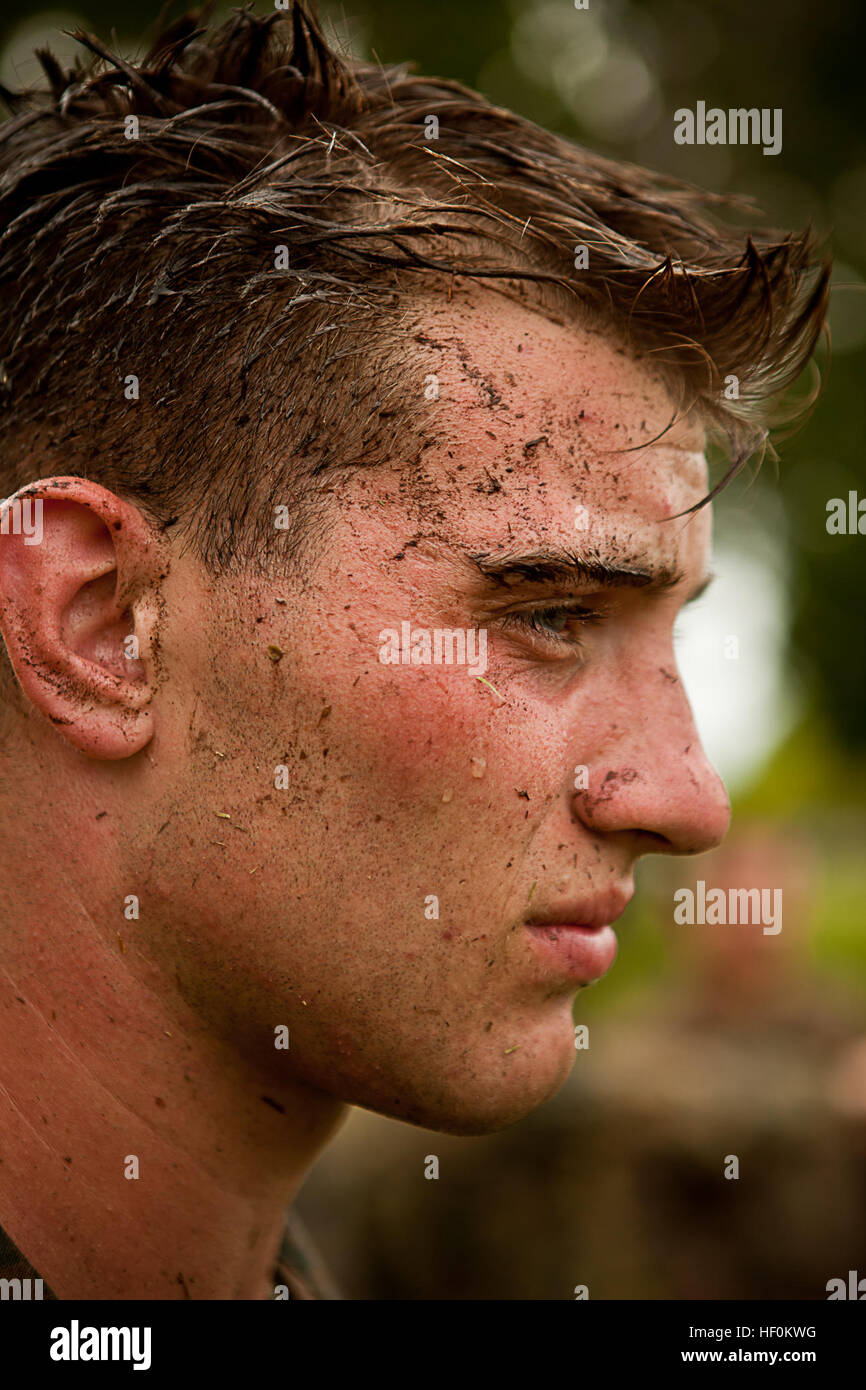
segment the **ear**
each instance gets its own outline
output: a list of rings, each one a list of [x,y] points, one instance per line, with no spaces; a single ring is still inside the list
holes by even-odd
[[[152,738],[153,656],[158,581],[165,571],[165,543],[137,509],[97,484],[78,478],[54,478],[26,486],[0,506],[0,626],[16,676],[27,699],[75,749],[97,759],[122,759],[138,753]]]

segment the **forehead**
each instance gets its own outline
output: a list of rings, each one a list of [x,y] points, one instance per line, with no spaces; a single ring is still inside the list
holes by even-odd
[[[683,520],[669,521],[704,497],[707,485],[703,430],[693,415],[678,419],[677,403],[652,364],[638,360],[604,327],[594,322],[557,322],[502,293],[476,286],[428,301],[406,334],[411,374],[426,397],[420,416],[420,450],[400,465],[402,497],[414,497],[420,528],[473,545],[485,537],[494,549],[527,542],[583,541],[595,548],[603,542],[620,560],[638,558],[650,550],[654,557],[681,563]],[[703,512],[693,531],[705,533],[709,513]]]

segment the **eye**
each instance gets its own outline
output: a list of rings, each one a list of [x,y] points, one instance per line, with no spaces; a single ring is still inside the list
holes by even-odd
[[[550,606],[514,612],[506,616],[505,623],[515,626],[551,644],[575,648],[582,647],[582,641],[575,628],[601,622],[602,614],[580,603],[570,602]]]

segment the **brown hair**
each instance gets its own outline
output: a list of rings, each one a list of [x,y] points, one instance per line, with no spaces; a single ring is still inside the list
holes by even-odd
[[[812,234],[748,236],[711,216],[723,200],[647,171],[598,157],[451,82],[345,59],[332,52],[308,7],[295,1],[289,11],[258,18],[244,9],[213,30],[194,12],[162,33],[140,65],[130,64],[79,32],[88,59],[65,73],[49,52],[39,53],[48,88],[5,97],[14,114],[0,128],[0,398],[7,442],[0,470],[0,497],[46,472],[81,473],[134,500],[165,527],[179,522],[208,566],[264,560],[274,543],[273,507],[295,497],[296,541],[311,529],[304,506],[320,473],[384,457],[394,431],[411,420],[412,405],[401,381],[393,312],[433,272],[551,285],[621,329],[633,346],[670,370],[731,443],[733,473],[768,437],[768,403],[798,375],[814,349],[825,314],[829,268],[817,260]],[[739,379],[739,400],[722,398],[727,375]],[[141,399],[126,400],[123,382],[135,375]],[[588,268],[574,270],[576,246],[587,247]],[[439,120],[439,139],[425,139],[425,118]]]

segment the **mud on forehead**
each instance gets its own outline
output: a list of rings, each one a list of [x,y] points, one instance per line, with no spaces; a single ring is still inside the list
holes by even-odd
[[[605,514],[618,535],[618,556],[630,547],[637,555],[645,542],[634,533],[634,514],[668,516],[698,501],[707,488],[703,430],[693,415],[677,419],[677,404],[662,376],[650,363],[636,360],[606,327],[594,321],[555,320],[496,291],[472,285],[425,302],[405,321],[405,389],[428,395],[389,464],[354,477],[352,502],[381,521],[394,507],[403,512],[413,540],[445,540],[480,528],[506,539],[511,529],[523,540],[559,531],[573,506],[583,500]]]

